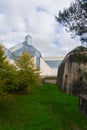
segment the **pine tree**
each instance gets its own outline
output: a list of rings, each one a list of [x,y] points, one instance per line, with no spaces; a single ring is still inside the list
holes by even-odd
[[[68,9],[64,9],[64,10],[63,12],[59,11],[58,17],[56,17],[57,22],[58,22],[64,26],[65,26],[67,31],[70,32],[71,32],[72,37],[73,39],[76,35],[80,36],[80,39],[82,43],[87,44],[87,0],[76,0],[75,2],[71,3],[70,7]]]

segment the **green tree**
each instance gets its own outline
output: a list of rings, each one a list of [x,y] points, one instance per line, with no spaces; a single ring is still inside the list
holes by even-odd
[[[71,32],[72,37],[75,37],[76,35],[80,36],[80,41],[81,39],[82,44],[87,44],[87,0],[75,0],[75,1],[74,3],[73,1],[68,9],[64,9],[64,10],[63,12],[59,11],[58,17],[56,17],[57,22],[58,22],[64,26],[65,26],[67,31],[70,32]]]
[[[16,83],[17,71],[15,66],[13,65],[15,64],[10,64],[7,60],[4,65],[5,71],[3,77],[5,85],[5,90],[8,91],[14,91],[16,88]]]
[[[32,57],[26,52],[24,52],[15,62],[18,72],[18,75],[17,80],[18,78],[17,82],[18,90],[29,91],[31,87],[39,83],[40,79],[39,70],[36,68],[35,67],[34,61]]]
[[[2,94],[9,91],[10,90],[15,89],[16,85],[15,87],[15,81],[17,73],[16,71],[16,67],[12,64],[10,64],[8,60],[7,60],[3,50],[3,48],[0,44],[0,93],[2,93]]]
[[[0,46],[0,95],[3,93],[5,85],[5,80],[3,79],[5,71],[4,65],[6,61],[5,62],[6,58],[4,54],[4,52],[1,45]]]
[[[6,59],[3,49],[3,48],[0,44],[0,101],[3,101],[5,98],[5,100],[9,99],[9,96],[7,92],[6,78],[6,75],[7,67],[5,66],[9,65],[8,61]]]

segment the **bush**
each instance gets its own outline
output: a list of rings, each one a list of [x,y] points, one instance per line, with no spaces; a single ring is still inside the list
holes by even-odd
[[[18,75],[17,78],[17,90],[25,91],[29,91],[31,88],[33,86],[39,83],[40,81],[39,69],[35,68],[35,66],[33,58],[26,52],[24,52],[16,61],[15,63],[16,65]]]

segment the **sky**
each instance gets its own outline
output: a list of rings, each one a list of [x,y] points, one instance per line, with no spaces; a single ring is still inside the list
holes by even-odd
[[[75,47],[80,45],[80,41],[76,39],[71,39],[71,38],[70,34],[66,32],[64,27],[63,27],[55,20],[55,16],[57,16],[59,11],[59,10],[63,10],[64,8],[68,8],[73,0],[0,0],[0,41],[5,47],[9,48],[14,46],[24,41],[25,36],[28,34],[32,36],[32,45],[40,51],[43,57],[48,56],[57,56],[59,57],[64,56],[70,51],[75,48]]]

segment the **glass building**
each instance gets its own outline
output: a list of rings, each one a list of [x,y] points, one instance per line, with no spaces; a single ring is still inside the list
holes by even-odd
[[[53,61],[49,60],[51,61],[47,60],[49,61],[45,61],[48,65],[49,66],[52,68],[58,68],[59,64],[60,66],[61,60],[51,60]]]
[[[11,52],[5,47],[3,45],[3,49],[6,57],[9,58],[11,56]]]
[[[9,59],[15,60],[24,52],[28,52],[32,57],[36,57],[36,67],[39,68],[40,66],[40,61],[41,53],[36,49],[32,46],[32,37],[29,35],[28,34],[25,38],[25,41],[9,49],[9,50],[5,48],[4,49],[6,56],[10,58]]]
[[[41,74],[44,75],[57,75],[57,71],[59,66],[61,62],[61,60],[57,57],[58,58],[54,57],[41,57],[41,53],[35,48],[34,47],[32,44],[32,37],[29,35],[28,34],[25,38],[25,40],[21,43],[13,47],[8,50],[7,48],[3,47],[3,49],[7,58],[10,58],[8,59],[13,61],[17,59],[23,52],[28,52],[33,58],[34,56],[36,68],[39,68],[41,70]]]

